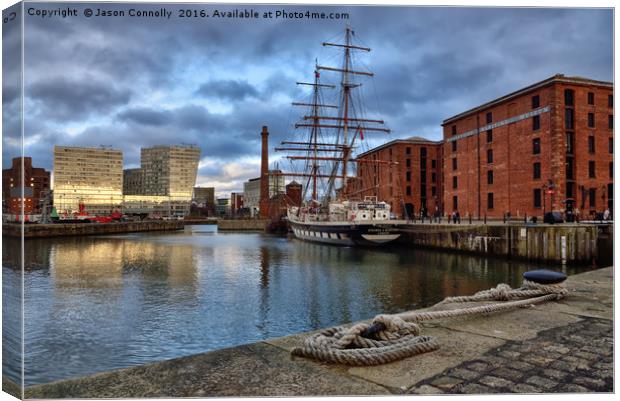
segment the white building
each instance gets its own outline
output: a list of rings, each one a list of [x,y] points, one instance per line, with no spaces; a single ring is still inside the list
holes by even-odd
[[[260,194],[260,177],[251,179],[244,183],[243,200],[244,198],[244,208],[248,208],[252,217],[256,216],[259,212]],[[269,183],[269,196],[270,198],[275,195],[285,193],[284,175],[270,175],[276,173],[281,173],[281,170],[270,170]]]

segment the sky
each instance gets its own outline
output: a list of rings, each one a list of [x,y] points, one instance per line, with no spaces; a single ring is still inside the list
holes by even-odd
[[[347,23],[354,30],[356,43],[372,48],[371,53],[355,55],[361,69],[375,73],[374,79],[363,82],[367,118],[383,119],[392,132],[367,134],[365,145],[372,147],[394,139],[421,136],[435,141],[442,138],[442,120],[558,73],[607,81],[613,81],[613,12],[609,9],[334,6],[240,6],[125,3],[121,4],[26,3],[25,10],[77,9],[78,16],[57,16],[25,15],[24,126],[24,155],[33,157],[33,165],[52,170],[53,145],[86,146],[110,145],[123,151],[125,168],[139,167],[140,147],[181,143],[198,145],[201,149],[197,186],[214,186],[219,197],[243,189],[243,182],[260,174],[260,127],[269,126],[271,149],[282,140],[298,137],[293,126],[304,113],[290,105],[294,101],[309,101],[310,92],[295,82],[312,80],[315,59],[322,65],[340,66],[337,51],[321,46],[323,41],[341,41]],[[9,63],[19,52],[19,24],[3,24],[3,103],[3,168],[9,167],[11,157],[19,154],[19,71]],[[348,19],[317,20],[288,18],[262,18],[263,12],[303,12],[348,13]],[[254,9],[261,18],[213,18],[214,10]],[[131,8],[147,11],[165,9],[172,12],[172,18],[128,17]],[[125,11],[124,17],[84,17],[86,8]],[[180,9],[205,10],[209,18],[179,18]],[[327,83],[339,83],[335,75],[324,71],[320,78]],[[274,164],[279,155],[272,152],[270,161]],[[279,167],[285,169],[287,161],[279,161]]]

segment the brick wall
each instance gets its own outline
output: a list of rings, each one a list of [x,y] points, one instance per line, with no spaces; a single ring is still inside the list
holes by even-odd
[[[444,201],[446,212],[454,210],[454,197],[457,197],[457,207],[462,216],[472,215],[476,216],[501,217],[508,212],[514,217],[537,215],[542,217],[543,211],[564,209],[566,198],[574,198],[581,209],[583,188],[589,195],[590,189],[595,189],[595,210],[602,211],[606,208],[609,192],[608,185],[613,183],[608,170],[614,156],[609,153],[609,139],[613,137],[613,130],[608,128],[608,118],[614,113],[608,106],[608,95],[613,94],[610,85],[596,84],[588,80],[581,82],[565,82],[561,79],[550,79],[546,84],[533,86],[515,95],[510,95],[444,122],[444,174],[445,178]],[[574,93],[574,106],[565,106],[564,89],[572,89]],[[573,109],[574,129],[567,128],[565,122],[566,108]],[[567,163],[570,157],[574,158],[574,180],[567,180]],[[488,124],[499,123],[520,116],[525,118],[492,128],[490,134],[485,129]],[[567,153],[567,132],[574,132],[573,154]],[[595,178],[589,178],[589,161],[595,161]],[[595,128],[588,127],[588,113],[594,113]],[[594,136],[594,153],[589,152],[588,136]],[[535,190],[540,191],[540,205],[535,205]],[[594,105],[588,105],[588,91],[594,95]],[[473,130],[481,130],[479,134],[459,137]],[[572,195],[567,193],[567,182],[574,187]],[[526,115],[537,110],[541,113],[537,117]],[[534,169],[540,170],[538,176],[534,175]],[[535,146],[539,149],[538,153],[533,152]],[[534,118],[540,119],[535,126]],[[456,176],[456,188],[453,181]]]

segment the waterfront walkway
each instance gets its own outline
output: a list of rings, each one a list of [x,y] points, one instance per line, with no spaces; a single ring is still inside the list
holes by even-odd
[[[360,395],[461,393],[470,394],[503,393],[613,392],[613,268],[609,267],[569,277],[566,284],[570,294],[562,301],[543,304],[506,313],[423,324],[423,334],[436,336],[441,346],[439,350],[384,365],[371,367],[346,367],[326,364],[290,355],[290,350],[301,343],[308,333],[290,336],[232,348],[28,388],[25,394],[26,398],[66,398],[263,396]]]

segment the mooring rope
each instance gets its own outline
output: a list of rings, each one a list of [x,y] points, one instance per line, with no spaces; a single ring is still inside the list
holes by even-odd
[[[302,346],[292,349],[292,355],[313,358],[325,362],[359,366],[383,364],[438,349],[440,343],[433,337],[420,335],[421,329],[417,322],[499,312],[550,301],[562,299],[568,292],[562,284],[539,284],[525,279],[521,288],[514,289],[503,283],[492,289],[481,291],[471,296],[448,297],[436,305],[442,304],[487,301],[503,301],[498,303],[467,308],[422,312],[411,311],[392,315],[378,315],[369,323],[359,323],[347,328],[342,326],[326,329],[307,338]]]

